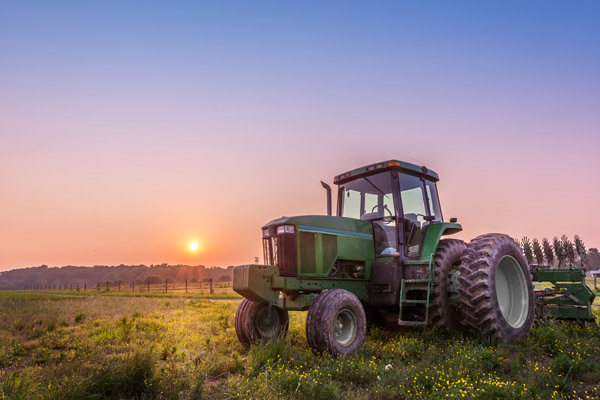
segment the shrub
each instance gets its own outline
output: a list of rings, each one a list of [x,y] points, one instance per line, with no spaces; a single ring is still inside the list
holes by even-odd
[[[84,313],[79,313],[75,315],[74,320],[75,323],[80,323],[84,321],[86,317],[86,314]]]
[[[130,356],[123,359],[112,360],[103,365],[79,387],[75,389],[77,393],[70,393],[71,397],[78,398],[94,398],[113,399],[130,398],[151,397],[155,393],[157,389],[154,378],[154,362],[152,352],[137,352]]]

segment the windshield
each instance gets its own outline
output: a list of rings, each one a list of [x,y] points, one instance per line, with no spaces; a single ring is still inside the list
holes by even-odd
[[[387,171],[381,173],[356,179],[347,183],[340,188],[340,216],[371,221],[373,225],[373,233],[375,245],[375,256],[380,257],[388,257],[397,254],[397,247],[396,210],[394,206],[394,198],[392,188],[392,174]]]
[[[391,217],[396,215],[393,199],[392,188],[392,181],[390,172],[386,171],[378,174],[360,178],[346,183],[341,189],[341,211],[340,216],[366,220],[382,219],[385,217]]]

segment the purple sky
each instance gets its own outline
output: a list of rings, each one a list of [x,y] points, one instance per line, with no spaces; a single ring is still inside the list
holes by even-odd
[[[588,247],[600,247],[600,220],[595,211],[600,195],[600,3],[592,1],[469,2],[465,1],[420,3],[331,1],[327,2],[127,2],[23,2],[0,5],[0,270],[34,265],[65,265],[186,263],[223,266],[247,263],[260,255],[260,226],[279,216],[325,212],[325,196],[318,180],[332,181],[334,175],[361,165],[394,158],[424,164],[440,173],[439,189],[445,218],[458,217],[466,230],[459,236],[466,240],[486,232],[503,232],[519,238],[579,234]],[[188,243],[199,240],[202,251],[189,253]]]

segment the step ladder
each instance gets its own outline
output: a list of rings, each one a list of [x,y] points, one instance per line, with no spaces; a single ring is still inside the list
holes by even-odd
[[[428,279],[402,279],[401,286],[399,304],[399,311],[398,324],[401,326],[424,326],[428,324],[429,300],[434,279],[433,262],[433,254],[431,254],[429,258],[429,263],[427,264],[420,262],[411,263],[411,265],[422,265],[428,267],[427,273]],[[403,311],[405,306],[419,304],[424,305],[425,309],[424,320],[408,319],[403,319]],[[418,299],[408,299],[406,295],[410,292],[420,292],[424,294],[424,296],[418,296]]]

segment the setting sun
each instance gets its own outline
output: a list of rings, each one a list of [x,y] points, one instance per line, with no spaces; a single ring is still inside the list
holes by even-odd
[[[189,250],[193,252],[198,250],[199,246],[197,242],[196,241],[189,243]]]

